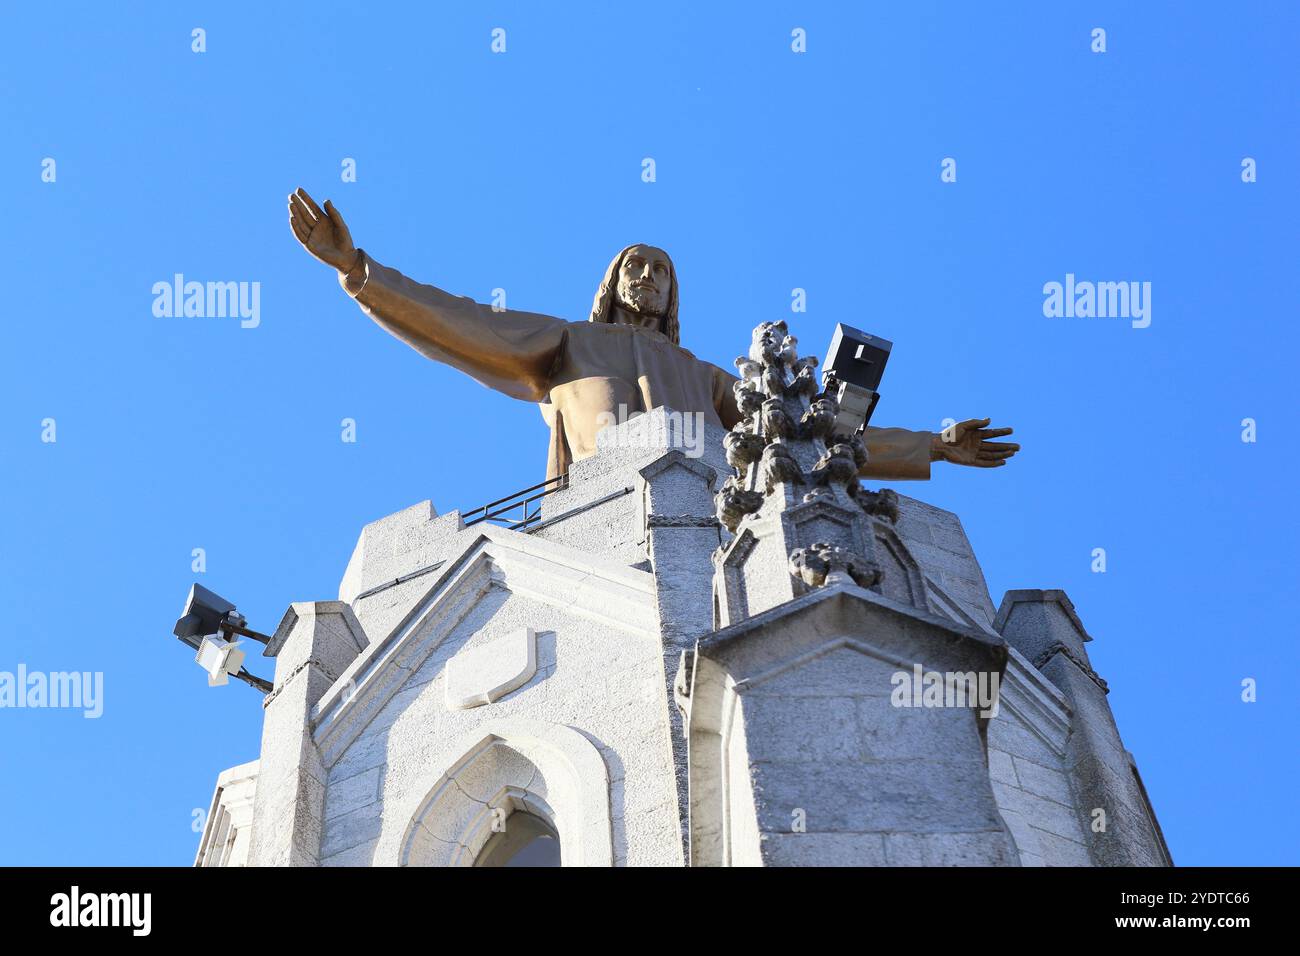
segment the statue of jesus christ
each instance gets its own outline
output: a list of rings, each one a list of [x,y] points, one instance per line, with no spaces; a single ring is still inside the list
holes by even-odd
[[[552,431],[546,477],[565,475],[571,463],[596,453],[596,432],[624,411],[633,413],[663,406],[683,413],[701,413],[706,421],[730,428],[741,420],[732,386],[737,378],[680,346],[678,282],[673,264],[665,250],[645,244],[630,245],[618,253],[608,267],[587,322],[571,322],[551,316],[512,310],[499,310],[412,280],[356,248],[340,214],[327,199],[323,209],[301,188],[289,196],[289,222],[294,235],[312,256],[337,270],[341,285],[380,326],[426,356],[461,370],[485,385],[517,399],[536,402]],[[1011,428],[988,429],[989,419],[962,421],[943,434],[894,428],[867,427],[864,437],[869,459],[862,476],[883,479],[929,479],[932,460],[981,467],[999,467],[1018,451],[1019,445],[990,440],[1010,434]]]

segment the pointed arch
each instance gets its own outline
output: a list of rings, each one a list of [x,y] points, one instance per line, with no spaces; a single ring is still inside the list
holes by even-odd
[[[613,854],[608,772],[599,751],[583,734],[564,725],[522,718],[491,720],[460,738],[448,751],[451,759],[430,771],[428,788],[415,787],[413,798],[385,821],[375,859],[378,865],[415,866],[472,866],[488,843],[514,813],[525,813],[545,821],[559,836],[563,866],[612,866]]]

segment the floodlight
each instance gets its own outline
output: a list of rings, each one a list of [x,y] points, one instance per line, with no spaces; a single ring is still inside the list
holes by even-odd
[[[173,634],[196,651],[196,660],[209,674],[209,686],[223,686],[230,675],[268,694],[273,685],[241,668],[245,653],[233,639],[234,635],[246,636],[267,644],[271,638],[247,628],[245,617],[237,611],[234,604],[195,582],[191,588],[181,616],[174,625]]]
[[[238,675],[242,668],[245,653],[237,643],[226,641],[220,637],[208,636],[201,639],[195,660],[209,675],[209,686],[222,686],[226,684],[230,675]]]
[[[176,623],[173,633],[184,642],[198,650],[201,638],[218,633],[224,620],[228,614],[235,611],[234,605],[203,586],[196,583],[191,588],[181,616]]]
[[[823,388],[840,403],[834,430],[836,434],[851,435],[867,425],[879,399],[878,389],[892,348],[892,342],[837,322],[823,367]]]

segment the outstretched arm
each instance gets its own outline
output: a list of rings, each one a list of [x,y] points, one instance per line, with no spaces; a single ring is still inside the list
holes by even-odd
[[[910,480],[929,480],[931,476],[930,466],[932,441],[935,436],[927,431],[914,431],[895,427],[884,428],[865,426],[863,437],[868,453],[868,461],[859,474],[863,477],[877,479]]]
[[[301,188],[289,197],[289,219],[293,233],[312,256],[338,270],[340,284],[378,325],[428,357],[462,370],[487,386],[523,400],[540,401],[549,393],[549,379],[564,339],[567,322],[551,316],[515,311],[498,311],[464,297],[453,296],[433,286],[418,283],[381,264],[356,247],[340,214],[327,199],[323,210]]]
[[[865,478],[903,480],[927,480],[931,477],[930,466],[933,461],[946,461],[955,464],[989,468],[1002,466],[1020,449],[1019,444],[990,440],[1012,434],[1012,428],[987,428],[991,421],[987,419],[969,420],[951,426],[940,433],[893,428],[866,427],[863,436],[868,451],[868,463],[859,474]],[[741,420],[733,389],[736,378],[715,365],[714,398],[715,406],[724,427],[731,428]]]
[[[930,463],[940,461],[972,467],[991,468],[1003,466],[1021,447],[1016,443],[991,441],[1014,433],[1012,428],[987,428],[991,419],[969,420],[953,425],[939,433],[891,428],[866,427],[864,437],[870,460],[861,473],[863,477],[893,479],[929,479]]]

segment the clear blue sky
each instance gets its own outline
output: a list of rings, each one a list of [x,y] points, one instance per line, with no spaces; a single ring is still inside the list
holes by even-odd
[[[728,366],[758,321],[787,317],[808,351],[821,351],[840,320],[895,341],[876,423],[935,429],[944,418],[986,416],[1013,426],[1025,450],[1000,471],[937,468],[934,482],[900,489],[960,514],[998,601],[1006,588],[1064,587],[1096,640],[1089,648],[1180,864],[1300,863],[1297,793],[1296,413],[1300,15],[1293,4],[1024,4],[746,3],[396,5],[321,2],[308,4],[12,5],[0,41],[0,251],[8,297],[0,369],[1,669],[104,671],[104,716],[57,710],[0,710],[0,863],[188,864],[196,847],[192,809],[207,806],[218,771],[258,756],[259,697],[241,684],[212,690],[170,630],[191,581],[191,549],[207,549],[205,584],[236,601],[255,628],[273,629],[290,601],[331,599],[363,524],[428,497],[440,511],[469,508],[541,479],[547,438],[539,413],[426,360],[373,326],[288,231],[284,196],[298,184],[335,202],[368,252],[414,277],[484,301],[503,286],[511,306],[582,319],[611,254],[633,240],[667,247],[681,275],[683,343],[702,358]],[[180,272],[190,279],[261,282],[261,322],[153,317],[151,286]],[[1152,282],[1152,322],[1044,318],[1042,285],[1065,278]],[[807,288],[808,313],[790,315],[791,288]],[[1107,53],[1089,52],[1093,27],[1107,29]],[[807,54],[790,52],[792,28],[807,29]],[[1241,182],[1242,158],[1258,160],[1258,183]],[[957,159],[958,182],[939,182],[944,157]],[[492,28],[507,30],[506,54],[489,51]],[[192,28],[207,29],[207,53],[191,53]],[[356,159],[358,182],[339,181],[343,158]],[[358,442],[340,441],[342,418],[356,419]],[[1258,680],[1258,702],[1240,702],[1245,677]],[[657,183],[641,182],[642,158],[657,160]],[[1244,417],[1258,420],[1258,442],[1242,443]],[[1096,547],[1107,549],[1107,573],[1089,571]],[[56,419],[57,443],[40,441],[44,418]],[[56,159],[56,182],[40,180],[45,157]]]

